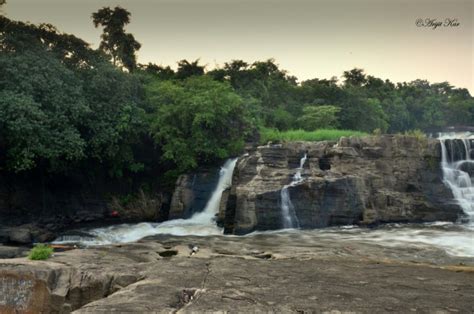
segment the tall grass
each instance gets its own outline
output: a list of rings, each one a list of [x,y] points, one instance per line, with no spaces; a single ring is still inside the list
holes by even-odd
[[[307,131],[300,129],[296,130],[280,131],[276,129],[266,128],[262,128],[260,131],[260,140],[261,144],[265,144],[269,142],[269,141],[276,142],[280,141],[284,142],[295,141],[314,141],[333,140],[337,140],[341,137],[345,136],[346,137],[353,136],[360,137],[370,135],[364,132],[349,130],[323,129],[312,131]]]

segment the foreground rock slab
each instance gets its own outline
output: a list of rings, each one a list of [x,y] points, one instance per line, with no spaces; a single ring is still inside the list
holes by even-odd
[[[42,262],[29,261],[23,258],[0,260],[0,313],[69,313],[126,312],[130,313],[169,312],[189,313],[194,312],[327,312],[332,311],[366,313],[397,312],[448,313],[453,312],[470,313],[474,312],[474,259],[455,258],[428,247],[414,251],[396,248],[386,249],[373,244],[351,242],[322,238],[311,244],[291,241],[291,237],[280,239],[268,235],[245,238],[227,237],[197,238],[199,237],[173,238],[161,236],[136,243],[74,250],[55,254],[50,260]],[[198,253],[190,257],[189,244],[199,246]]]

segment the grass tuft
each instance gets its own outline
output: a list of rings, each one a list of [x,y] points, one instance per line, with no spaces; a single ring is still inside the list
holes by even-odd
[[[38,244],[33,247],[29,253],[28,258],[31,260],[45,260],[49,258],[52,254],[53,252],[53,248],[45,244]]]
[[[266,128],[262,128],[260,131],[260,143],[265,144],[270,141],[275,142],[307,141],[316,141],[333,140],[337,140],[342,137],[356,136],[357,137],[367,136],[370,135],[364,132],[350,130],[322,129],[312,131],[307,131],[300,129],[296,130],[280,131],[276,129]]]

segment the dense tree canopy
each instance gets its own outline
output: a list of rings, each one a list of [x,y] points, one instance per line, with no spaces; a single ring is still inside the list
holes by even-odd
[[[55,28],[12,22],[1,32],[0,73],[0,154],[6,153],[0,159],[5,164],[0,166],[15,172],[33,169],[38,163],[53,172],[64,171],[85,160],[94,160],[107,164],[111,174],[120,175],[123,169],[136,167],[130,147],[131,143],[136,141],[140,132],[145,132],[144,121],[144,109],[141,108],[143,95],[142,88],[138,79],[121,71],[110,64],[84,42],[71,35],[62,35]],[[71,50],[75,51],[74,45],[80,47],[81,54],[74,55],[67,51]],[[9,21],[2,18],[0,22],[5,23]]]
[[[34,167],[36,161],[40,158],[47,159],[53,163],[63,160],[76,160],[83,157],[86,144],[80,133],[79,129],[84,118],[90,110],[83,98],[79,79],[46,51],[42,54],[28,52],[11,54],[0,54],[0,129],[3,136],[3,143],[6,147],[9,167],[15,170],[25,170]]]
[[[106,168],[110,175],[120,176],[128,172],[145,171],[156,164],[177,173],[239,153],[249,135],[263,127],[281,130],[335,128],[395,133],[416,129],[424,130],[455,125],[472,125],[474,121],[474,99],[466,89],[456,88],[445,82],[432,84],[424,80],[395,83],[366,74],[363,69],[356,68],[343,72],[341,82],[335,77],[328,79],[312,79],[301,82],[283,70],[273,59],[251,63],[240,60],[233,60],[216,69],[208,71],[198,61],[180,60],[175,71],[172,67],[153,64],[136,65],[136,52],[140,47],[131,34],[125,33],[124,28],[130,21],[130,13],[123,8],[102,8],[92,15],[94,24],[103,27],[102,41],[99,49],[94,50],[84,41],[72,35],[62,33],[50,24],[34,25],[10,20],[0,15],[0,170],[18,172],[32,170],[39,167],[55,172],[68,170],[83,165]]]
[[[225,158],[237,154],[242,150],[249,122],[248,112],[242,98],[236,94],[228,84],[217,82],[208,77],[195,76],[182,81],[165,81],[153,80],[147,86],[147,98],[155,109],[151,116],[151,131],[156,143],[163,146],[163,158],[173,161],[181,171],[192,169],[200,163]]]

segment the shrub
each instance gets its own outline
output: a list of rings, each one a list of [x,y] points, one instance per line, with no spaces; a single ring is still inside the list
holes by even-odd
[[[53,252],[53,248],[45,244],[38,244],[34,246],[27,257],[31,260],[45,260],[49,258],[52,254]]]

